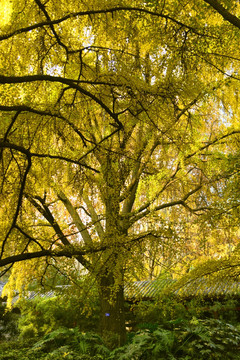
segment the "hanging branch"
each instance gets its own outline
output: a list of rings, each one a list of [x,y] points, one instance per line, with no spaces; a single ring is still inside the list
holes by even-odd
[[[56,82],[68,85],[73,89],[77,90],[82,94],[88,97],[101,106],[101,108],[105,110],[110,116],[114,121],[116,126],[119,130],[123,129],[123,125],[119,119],[117,114],[112,112],[108,106],[100,99],[92,93],[89,91],[78,85],[75,80],[57,76],[45,75],[36,75],[14,76],[6,76],[0,75],[0,84],[8,84],[29,83],[39,81],[43,81]]]
[[[3,241],[1,249],[0,258],[1,260],[5,249],[5,246],[10,235],[16,224],[21,207],[23,199],[24,192],[27,179],[27,177],[31,168],[32,163],[31,160],[31,156],[29,152],[26,149],[22,148],[20,152],[24,153],[26,155],[27,159],[27,166],[24,172],[19,192],[18,198],[17,205],[13,219],[9,229]],[[0,145],[1,147],[1,142]]]
[[[19,34],[29,32],[36,29],[41,28],[45,26],[51,26],[59,24],[69,19],[73,18],[77,18],[81,16],[88,16],[98,14],[104,14],[120,12],[124,11],[135,12],[146,14],[165,19],[170,21],[181,27],[188,29],[197,35],[206,36],[206,33],[201,33],[193,27],[178,20],[172,17],[167,14],[163,14],[162,12],[157,12],[142,8],[125,6],[118,6],[120,7],[115,7],[107,9],[82,11],[68,14],[59,19],[43,21],[26,27],[15,30],[13,32],[0,36],[0,41],[8,39]]]

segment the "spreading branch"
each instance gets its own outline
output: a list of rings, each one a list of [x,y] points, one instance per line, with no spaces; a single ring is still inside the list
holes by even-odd
[[[240,29],[240,19],[236,16],[232,14],[217,1],[215,0],[202,0],[211,6],[213,8],[227,21],[236,27]]]
[[[81,11],[68,14],[58,19],[52,20],[48,20],[15,30],[13,32],[6,34],[0,36],[0,41],[5,40],[17,35],[24,33],[30,32],[30,31],[48,26],[50,27],[54,25],[60,24],[70,19],[77,18],[81,16],[88,16],[100,14],[111,14],[124,11],[135,12],[146,14],[165,19],[165,20],[170,21],[176,24],[182,28],[185,28],[200,36],[207,35],[203,33],[200,33],[197,29],[174,18],[167,14],[163,14],[163,12],[157,12],[142,8],[125,6],[118,6],[120,7],[115,7],[107,9],[97,10],[93,10]]]
[[[119,130],[123,129],[123,125],[119,119],[117,114],[111,111],[109,107],[101,100],[95,95],[89,91],[80,86],[74,79],[70,79],[58,76],[44,75],[36,75],[14,76],[6,76],[0,75],[0,84],[11,84],[28,83],[45,81],[52,82],[56,82],[70,86],[73,89],[77,90],[77,91],[91,99],[99,105],[106,111],[114,121]]]
[[[16,224],[20,211],[23,199],[24,193],[25,188],[27,180],[27,177],[30,171],[32,163],[31,161],[31,157],[27,151],[26,152],[20,151],[22,152],[26,155],[27,159],[27,165],[24,172],[21,182],[20,188],[18,196],[17,204],[16,208],[11,224],[7,233],[4,239],[3,240],[1,249],[0,258],[1,259],[4,253],[5,247],[8,239]]]
[[[60,226],[51,212],[44,200],[39,197],[33,197],[28,194],[25,194],[25,196],[29,201],[44,217],[46,219],[53,229],[64,247],[71,249],[71,251],[74,251],[74,247],[64,234]],[[83,254],[79,254],[76,258],[80,264],[81,263],[86,269],[90,270],[92,266],[90,262],[81,255]]]
[[[151,232],[145,232],[147,233],[142,233],[135,236],[130,237],[127,241],[119,243],[114,243],[114,245],[108,244],[109,245],[104,245],[92,247],[84,247],[80,249],[75,249],[73,248],[66,250],[55,251],[51,249],[44,249],[40,251],[30,252],[26,252],[19,254],[13,255],[0,260],[0,267],[2,267],[19,262],[38,258],[51,257],[59,257],[74,258],[78,259],[78,257],[82,257],[88,255],[102,252],[108,249],[112,249],[117,252],[118,247],[129,249],[133,243],[141,242],[143,240],[147,237],[152,236],[156,237],[159,234]]]
[[[96,169],[88,165],[77,160],[58,155],[45,154],[35,153],[37,152],[32,152],[24,147],[16,144],[11,143],[8,141],[0,140],[0,149],[8,148],[9,149],[15,150],[23,154],[24,154],[30,159],[33,157],[54,159],[64,161],[81,166],[82,166],[97,173],[99,173],[100,172]]]
[[[58,197],[62,202],[66,208],[72,219],[77,228],[81,234],[82,237],[84,241],[87,246],[91,246],[92,244],[92,239],[88,231],[82,221],[75,207],[74,207],[69,199],[62,190],[58,189],[55,189],[56,192]]]

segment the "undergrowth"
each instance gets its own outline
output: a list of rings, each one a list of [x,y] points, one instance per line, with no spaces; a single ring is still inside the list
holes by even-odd
[[[128,343],[123,347],[112,350],[108,349],[99,335],[91,332],[84,333],[77,327],[71,329],[62,327],[51,332],[39,338],[35,338],[22,340],[4,342],[0,343],[0,360],[81,360],[172,360],[190,360],[194,359],[199,360],[232,360],[230,359],[239,360],[240,358],[238,351],[240,344],[240,331],[237,327],[220,320],[214,319],[209,319],[203,320],[194,318],[189,321],[183,321],[175,325],[172,330],[161,327],[145,328],[131,334]]]

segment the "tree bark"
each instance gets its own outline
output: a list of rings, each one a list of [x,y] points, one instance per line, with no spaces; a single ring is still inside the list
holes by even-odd
[[[113,273],[114,272],[106,272],[106,274],[102,275],[99,282],[100,312],[100,327],[101,333],[106,342],[112,347],[122,346],[126,340],[125,314],[124,307],[124,291],[122,275],[121,273],[121,280],[117,279]]]

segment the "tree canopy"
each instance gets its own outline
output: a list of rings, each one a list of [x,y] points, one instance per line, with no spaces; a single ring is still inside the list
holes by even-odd
[[[0,262],[3,272],[12,271],[11,286],[21,287],[33,278],[44,278],[52,267],[71,277],[78,262],[77,272],[86,271],[97,281],[102,307],[102,329],[120,334],[120,342],[124,342],[123,280],[139,272],[137,259],[155,246],[162,257],[164,244],[176,249],[176,261],[181,251],[187,255],[213,225],[230,223],[235,232],[238,217],[239,127],[238,89],[239,73],[239,20],[240,6],[238,2],[196,1],[103,1],[48,1],[44,3],[39,0],[11,1],[3,0],[2,5],[3,15],[0,21],[0,91],[1,221],[1,255]]]

